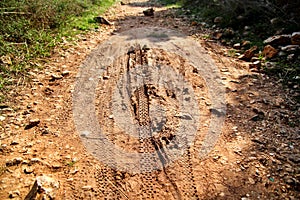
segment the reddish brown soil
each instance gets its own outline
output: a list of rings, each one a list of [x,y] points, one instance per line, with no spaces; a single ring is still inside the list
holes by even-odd
[[[114,22],[113,26],[102,25],[98,31],[80,36],[76,44],[65,43],[63,48],[58,48],[42,69],[31,71],[32,80],[12,89],[8,96],[7,108],[0,108],[1,121],[0,126],[0,199],[24,199],[30,190],[37,176],[44,175],[51,177],[59,182],[59,188],[55,190],[55,199],[134,199],[147,198],[147,194],[141,193],[141,176],[113,170],[97,160],[85,149],[75,128],[72,110],[72,94],[79,67],[92,50],[116,33],[140,27],[160,27],[172,29],[187,35],[204,47],[219,68],[226,91],[227,112],[221,135],[213,151],[204,159],[200,159],[192,153],[198,149],[196,144],[190,156],[174,163],[163,172],[157,172],[154,177],[155,198],[168,199],[299,199],[300,160],[299,135],[299,124],[295,124],[299,115],[296,102],[289,96],[293,91],[284,88],[273,79],[262,73],[251,72],[247,63],[224,55],[229,49],[213,41],[205,40],[203,36],[209,32],[200,26],[193,26],[187,19],[177,17],[174,10],[155,6],[155,17],[145,17],[142,11],[152,6],[148,1],[140,0],[124,5],[117,4],[106,13],[107,18]],[[197,94],[206,100],[201,108],[208,116],[210,101],[206,93],[207,87],[201,77],[191,73],[190,66],[175,62],[177,57],[161,51],[158,56],[172,67],[184,66],[186,76],[192,85],[202,85],[202,89],[195,89]],[[109,87],[115,84],[119,75],[118,66],[115,65],[105,85],[100,85],[97,91],[97,108],[100,114],[109,106]],[[100,123],[104,125],[106,131],[121,134],[111,137],[118,145],[134,149],[134,141],[124,145],[123,141],[130,141],[127,137],[122,138],[122,133],[110,124],[109,114],[98,116]],[[36,126],[25,130],[26,125],[33,119],[39,119],[40,123]],[[192,170],[193,176],[190,180],[186,171]],[[53,75],[64,75],[58,79],[53,79]],[[158,54],[157,50],[153,50],[153,55]],[[186,158],[191,165],[186,165]],[[200,146],[202,138],[198,139]],[[166,96],[166,101],[170,101]]]

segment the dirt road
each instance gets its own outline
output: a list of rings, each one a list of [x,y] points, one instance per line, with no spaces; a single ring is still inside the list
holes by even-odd
[[[43,69],[30,72],[33,78],[29,83],[12,91],[10,95],[11,103],[1,108],[0,185],[0,199],[32,199],[34,195],[41,199],[143,199],[300,199],[299,190],[300,154],[298,125],[294,124],[300,112],[294,108],[295,103],[289,96],[287,90],[266,75],[250,71],[247,63],[226,56],[228,48],[220,45],[215,41],[207,40],[202,36],[210,32],[199,25],[195,26],[190,23],[186,16],[178,16],[174,10],[161,6],[153,1],[139,0],[124,1],[125,5],[118,3],[106,13],[106,17],[115,24],[111,26],[105,24],[96,31],[80,37],[79,43],[74,44],[65,43],[65,50],[56,50],[55,54]],[[155,9],[154,17],[144,16],[143,11],[151,7]],[[41,186],[36,192],[34,186],[35,180]],[[213,148],[209,148],[208,141],[212,141]],[[200,154],[204,148],[208,152]],[[101,132],[94,127],[101,127]],[[136,154],[138,159],[134,160]]]

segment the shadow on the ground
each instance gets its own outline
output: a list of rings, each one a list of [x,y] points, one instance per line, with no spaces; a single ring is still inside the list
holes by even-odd
[[[230,81],[230,86],[226,90],[226,95],[234,100],[227,104],[227,110],[226,121],[224,127],[229,129],[233,128],[238,131],[228,131],[221,137],[225,145],[231,143],[239,143],[240,138],[245,138],[250,141],[249,146],[242,149],[233,151],[236,155],[235,160],[228,160],[227,164],[221,163],[211,155],[204,161],[200,161],[209,174],[202,180],[208,183],[207,188],[202,188],[206,195],[201,199],[228,199],[228,196],[233,199],[239,199],[243,197],[267,199],[280,199],[290,197],[299,197],[299,177],[296,176],[299,172],[299,131],[297,133],[297,126],[299,114],[296,110],[291,107],[292,103],[284,102],[288,99],[280,85],[276,84],[272,86],[272,81],[263,74],[254,75],[251,73],[237,77]],[[177,16],[173,9],[165,9],[155,12],[153,17],[146,17],[141,13],[136,16],[127,16],[117,21],[117,32],[122,33],[135,28],[158,27],[163,27],[174,31],[178,31],[183,39],[193,35],[200,35],[204,33],[204,28],[199,26],[192,26],[188,18],[181,18]],[[149,8],[148,7],[164,8],[155,1],[150,1],[140,3],[130,3],[129,6]],[[205,46],[209,52],[215,50]],[[166,36],[165,40],[171,40],[172,38]],[[227,79],[233,78],[229,73]],[[279,99],[284,99],[278,103],[276,101]],[[228,66],[228,68],[234,68],[234,66]],[[213,181],[218,179],[218,183]],[[211,41],[213,44],[218,42]]]

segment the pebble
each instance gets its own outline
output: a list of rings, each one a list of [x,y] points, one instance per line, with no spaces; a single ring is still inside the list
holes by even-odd
[[[222,17],[217,17],[214,19],[214,23],[221,23],[223,19]]]
[[[25,126],[25,130],[31,129],[32,128],[36,126],[40,123],[40,120],[38,119],[31,119],[27,125]]]
[[[62,72],[62,76],[66,76],[70,74],[70,71],[66,70]]]
[[[9,198],[15,198],[19,196],[20,196],[20,191],[18,190],[13,190],[15,191],[10,191],[9,194]]]
[[[253,185],[254,183],[255,185],[255,180],[250,177],[248,179],[249,183]]]
[[[3,121],[7,118],[5,116],[0,116],[0,121]]]
[[[81,188],[85,191],[91,190],[92,188],[92,186],[86,185],[88,186],[84,186]]]
[[[14,158],[11,160],[6,161],[6,166],[10,167],[8,166],[14,166],[19,164],[22,163],[23,159],[19,157],[15,158]]]

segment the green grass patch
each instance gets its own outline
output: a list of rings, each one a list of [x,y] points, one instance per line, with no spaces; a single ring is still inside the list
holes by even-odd
[[[158,0],[158,2],[167,8],[181,8],[183,5],[183,0]]]
[[[99,24],[95,23],[93,18],[101,14],[116,1],[114,0],[29,0],[1,0],[0,5],[0,91],[7,90],[6,86],[14,83],[21,76],[25,76],[30,69],[41,66],[40,62],[47,62],[47,58],[51,56],[53,48],[61,43],[63,39],[72,40],[76,34],[91,30],[98,28]]]

